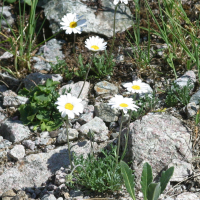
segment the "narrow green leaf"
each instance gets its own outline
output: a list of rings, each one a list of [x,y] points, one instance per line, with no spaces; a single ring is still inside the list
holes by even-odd
[[[32,4],[31,0],[24,0],[24,2],[30,6],[32,5]]]
[[[124,161],[121,161],[120,163],[122,175],[124,179],[125,185],[128,192],[133,200],[136,200],[135,196],[135,192],[134,187],[135,187],[134,178],[134,174],[133,176],[132,171]]]
[[[152,169],[150,165],[146,162],[143,166],[143,169],[141,178],[141,182],[140,182],[142,187],[141,189],[143,193],[144,199],[145,200],[147,200],[147,194],[148,186],[151,182],[152,184],[153,178]]]
[[[169,181],[172,176],[174,171],[174,167],[171,167],[167,170],[162,172],[161,179],[160,177],[161,192],[162,193],[165,189]]]
[[[147,199],[150,200],[157,200],[158,199],[160,194],[161,194],[161,190],[160,183],[150,183],[148,187],[147,195]]]

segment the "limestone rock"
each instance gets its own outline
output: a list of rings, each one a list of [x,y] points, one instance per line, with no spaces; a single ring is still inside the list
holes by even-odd
[[[182,160],[184,157],[184,161],[189,163],[192,158],[192,154],[191,150],[192,148],[192,144],[190,138],[191,131],[188,127],[183,126],[180,120],[170,115],[161,114],[148,114],[141,119],[134,122],[130,124],[130,128],[128,145],[128,149],[125,158],[129,161],[133,161],[133,169],[135,170],[135,174],[137,178],[137,182],[138,184],[141,174],[143,165],[146,161],[152,166],[154,177],[157,175],[165,168],[175,159]],[[127,132],[127,128],[125,128],[122,133],[121,141],[122,139],[122,150],[125,144],[124,134]]]
[[[118,93],[118,89],[115,85],[110,83],[106,81],[102,81],[100,82],[99,82],[95,85],[94,89],[97,95],[107,94],[111,94],[113,95]]]
[[[94,141],[97,142],[102,142],[107,140],[108,138],[108,129],[104,122],[103,121],[103,120],[98,117],[96,117],[89,122],[83,125],[78,129],[81,133],[81,134],[86,135],[90,132],[88,131],[94,132]]]
[[[88,33],[92,32],[96,34],[102,34],[110,38],[113,34],[113,22],[115,6],[111,0],[101,0],[102,8],[104,8],[96,13],[98,7],[90,7],[85,4],[80,0],[61,0],[63,1],[57,0],[51,0],[43,7],[45,7],[44,11],[47,18],[48,19],[53,33],[57,33],[60,29],[60,22],[62,17],[68,13],[78,13],[81,17],[83,15],[82,19],[86,19],[87,27],[83,27],[83,31]],[[129,8],[126,4],[121,3],[118,7],[116,15],[116,29],[115,27],[116,32],[124,32],[127,28],[132,27],[133,21],[131,13]]]
[[[0,133],[3,138],[9,140],[11,142],[19,142],[26,138],[30,136],[30,131],[27,126],[24,126],[21,121],[15,120],[16,121],[7,120],[3,122],[2,121],[0,128]]]

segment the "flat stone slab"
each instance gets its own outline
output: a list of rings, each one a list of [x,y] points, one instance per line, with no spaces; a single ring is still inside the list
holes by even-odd
[[[37,187],[41,186],[41,184],[46,182],[54,173],[62,167],[66,168],[69,166],[68,149],[67,145],[50,151],[50,152],[46,153],[32,154],[23,159],[23,161],[18,161],[15,167],[5,169],[5,171],[0,176],[0,196],[4,192],[13,188],[18,189],[24,189],[30,187]],[[91,150],[91,146],[90,142],[77,142],[72,144],[71,145],[71,151],[79,155],[82,154],[87,155]]]

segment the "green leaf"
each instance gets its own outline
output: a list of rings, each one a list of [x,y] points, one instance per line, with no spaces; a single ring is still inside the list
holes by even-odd
[[[41,130],[44,131],[45,131],[46,127],[45,123],[44,121],[41,125]]]
[[[161,194],[161,190],[160,183],[150,183],[148,187],[147,195],[147,199],[150,200],[157,200],[158,199],[160,194]]]
[[[162,172],[161,179],[160,177],[161,192],[162,193],[165,189],[169,181],[172,176],[174,171],[174,167],[171,167],[167,170]]]
[[[133,176],[132,171],[124,161],[121,161],[120,163],[122,176],[123,176],[126,188],[128,192],[133,200],[136,200],[135,196],[135,192],[134,188],[135,186],[134,179],[134,174]]]
[[[5,2],[9,3],[13,3],[17,0],[5,0]]]
[[[24,0],[24,2],[30,6],[32,5],[32,4],[31,0]]]
[[[145,200],[147,200],[147,194],[148,186],[151,182],[152,184],[153,179],[152,170],[151,166],[146,162],[143,166],[143,169],[141,178],[141,182],[140,182],[142,187],[141,189],[143,193],[144,199]]]
[[[36,114],[32,114],[34,115],[30,115],[26,118],[30,121],[33,121],[34,119]]]
[[[53,80],[51,79],[47,79],[46,83],[46,87],[48,87],[52,86],[52,84]]]

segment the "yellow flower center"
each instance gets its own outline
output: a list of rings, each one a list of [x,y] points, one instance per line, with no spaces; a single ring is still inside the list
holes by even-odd
[[[100,49],[99,48],[98,46],[94,45],[90,47],[96,50]]]
[[[140,90],[140,86],[136,85],[134,85],[133,84],[132,89],[136,90]]]
[[[72,110],[73,110],[73,106],[74,107],[71,103],[67,103],[66,105],[65,103],[65,109]]]
[[[71,24],[70,25],[69,24],[70,28],[74,28],[77,27],[77,22],[73,22],[75,21],[69,23]]]
[[[120,107],[128,107],[128,104],[124,103],[122,103],[121,102]]]

